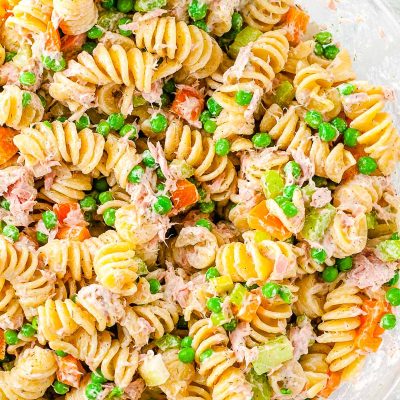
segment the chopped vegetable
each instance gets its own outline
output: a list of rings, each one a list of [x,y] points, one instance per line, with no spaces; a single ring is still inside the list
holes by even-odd
[[[328,371],[329,376],[327,384],[324,389],[320,392],[319,391],[319,396],[326,398],[327,398],[337,389],[341,382],[341,379],[342,371],[336,372]]]
[[[240,306],[243,302],[244,299],[248,292],[248,291],[242,284],[238,283],[236,283],[232,291],[229,296],[230,298],[230,302],[236,306]]]
[[[212,285],[217,293],[221,294],[222,293],[232,290],[233,286],[234,285],[231,277],[227,275],[216,277],[210,279],[209,281]]]
[[[295,46],[299,43],[304,34],[307,30],[308,25],[310,18],[310,16],[298,6],[290,6],[288,13],[284,16],[282,27],[286,29],[286,36],[290,43]]]
[[[199,199],[199,195],[196,186],[192,183],[187,180],[179,180],[176,184],[176,190],[171,193],[171,198],[175,209],[178,211],[196,203]]]
[[[260,375],[255,372],[252,368],[246,375],[247,381],[251,384],[252,388],[253,395],[252,400],[270,400],[273,393],[272,389],[268,381],[267,375],[264,374]]]
[[[135,11],[142,12],[148,12],[166,6],[167,2],[167,0],[136,0],[135,5],[134,7]]]
[[[191,124],[197,123],[195,122],[199,120],[200,115],[204,108],[204,96],[196,89],[189,86],[181,86],[177,91],[173,102],[170,110]]]
[[[300,234],[304,238],[308,240],[316,242],[320,240],[331,223],[336,213],[336,209],[332,205],[328,204],[328,205],[322,208],[312,208],[306,216],[304,226]]]
[[[167,333],[159,339],[156,340],[155,343],[162,351],[173,348],[180,348],[181,343],[181,339],[177,336]]]
[[[387,240],[380,242],[377,246],[377,251],[379,252],[379,256],[383,261],[387,262],[391,262],[400,260],[400,240]]]
[[[85,371],[79,360],[71,355],[68,355],[64,357],[57,357],[58,370],[57,371],[57,380],[65,384],[74,387],[78,389],[81,378],[85,372]]]
[[[0,165],[5,163],[11,159],[18,151],[18,148],[14,145],[13,140],[14,136],[20,133],[8,127],[0,127]]]
[[[295,90],[292,84],[288,81],[283,81],[283,82],[279,84],[275,90],[275,94],[273,97],[273,101],[281,107],[286,107],[290,105],[290,104],[293,100],[295,96]]]
[[[259,307],[261,303],[261,299],[259,295],[251,292],[247,292],[244,297],[243,301],[238,310],[236,314],[237,318],[243,321],[247,322],[251,322],[254,318]]]
[[[91,235],[89,231],[86,227],[81,226],[77,226],[75,227],[60,227],[57,232],[56,238],[59,239],[67,239],[77,241],[82,241],[91,237]]]
[[[232,58],[236,58],[239,53],[241,47],[243,47],[247,45],[251,42],[253,42],[259,37],[262,35],[262,32],[257,29],[247,26],[237,34],[234,41],[229,47],[229,54]]]
[[[61,49],[61,42],[60,35],[58,29],[56,29],[51,21],[49,21],[47,25],[47,27],[45,35],[45,47],[46,51],[53,52],[59,52]]]

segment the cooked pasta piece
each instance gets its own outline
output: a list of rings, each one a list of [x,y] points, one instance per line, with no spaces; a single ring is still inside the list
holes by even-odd
[[[13,288],[4,278],[0,278],[0,328],[4,330],[9,329],[19,329],[22,325],[24,318],[23,311],[19,302],[15,295],[15,292]]]

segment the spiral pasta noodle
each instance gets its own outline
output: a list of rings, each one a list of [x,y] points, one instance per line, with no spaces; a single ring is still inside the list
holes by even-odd
[[[13,288],[4,278],[0,278],[0,328],[4,330],[9,329],[17,329],[21,327],[23,322],[24,316],[23,311],[19,302],[15,295],[15,292]]]

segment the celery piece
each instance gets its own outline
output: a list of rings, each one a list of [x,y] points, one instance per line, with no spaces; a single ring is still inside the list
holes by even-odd
[[[222,294],[220,293],[226,292],[232,290],[233,286],[234,285],[231,277],[227,275],[216,277],[210,279],[209,281],[213,286],[217,293]]]
[[[151,387],[163,385],[167,381],[170,376],[170,373],[165,365],[161,354],[153,355],[148,354],[144,358],[141,363],[138,369],[140,375],[144,380],[147,386]]]
[[[284,186],[284,180],[278,171],[274,170],[266,171],[261,180],[262,187],[265,195],[267,199],[273,199],[282,193]]]
[[[273,393],[267,377],[265,374],[257,375],[253,368],[246,375],[247,381],[251,384],[252,388],[253,395],[252,400],[270,400]]]
[[[273,96],[273,101],[281,107],[287,107],[291,103],[295,96],[295,90],[292,84],[288,81],[283,81],[282,83],[277,86],[274,97]]]
[[[376,228],[378,224],[376,214],[372,212],[367,214],[366,213],[367,224],[367,228],[372,230]]]
[[[267,233],[259,230],[256,230],[254,234],[254,241],[257,243],[259,243],[266,240],[272,240],[272,236]]]
[[[182,160],[175,159],[170,163],[169,167],[172,173],[179,177],[180,178],[185,179],[189,178],[193,176],[195,172],[195,168],[194,168],[189,164],[186,161]]]
[[[392,262],[400,260],[400,240],[386,240],[381,242],[380,242],[377,247],[378,253],[379,251],[379,256],[383,261],[388,262]]]
[[[138,257],[134,259],[137,263],[137,274],[140,275],[147,275],[149,272],[147,266],[144,261]]]
[[[240,306],[248,292],[248,291],[244,286],[239,283],[237,283],[230,294],[230,302],[235,305]]]
[[[138,95],[134,95],[132,98],[132,104],[134,108],[137,107],[143,106],[143,105],[147,104],[147,102],[142,96]]]
[[[160,8],[164,7],[167,3],[167,0],[137,0],[135,3],[134,7],[135,11],[142,12],[147,12]]]
[[[312,208],[306,216],[304,226],[300,234],[303,238],[312,241],[319,241],[323,237],[326,230],[331,223],[336,213],[336,208],[329,204],[322,208]]]
[[[177,348],[179,348],[181,343],[181,339],[177,336],[168,333],[163,336],[155,341],[155,343],[160,349],[164,351],[168,349]]]
[[[285,336],[281,336],[267,342],[265,345],[258,347],[259,351],[258,357],[253,363],[253,367],[256,374],[259,375],[269,372],[274,369],[280,366],[282,363],[292,359],[293,357],[293,347],[289,339]]]
[[[214,326],[220,326],[227,322],[229,322],[229,320],[223,312],[223,311],[217,313],[215,312],[212,313],[210,319],[211,317],[211,321]]]
[[[236,58],[239,53],[240,48],[245,46],[254,41],[260,36],[262,35],[262,32],[257,29],[247,26],[237,34],[234,41],[229,47],[229,51],[228,53],[230,57],[235,58]]]
[[[100,15],[96,24],[105,30],[110,31],[116,30],[118,27],[118,21],[122,18],[126,16],[124,13],[121,13],[114,10],[108,10],[100,13]]]

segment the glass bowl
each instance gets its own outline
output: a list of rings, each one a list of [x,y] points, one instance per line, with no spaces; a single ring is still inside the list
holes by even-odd
[[[400,95],[400,0],[297,0],[309,13],[313,21],[329,29],[334,35],[335,40],[348,49],[353,56],[355,70],[358,75],[357,79],[366,80],[392,88],[395,95],[395,101],[390,102],[387,107],[392,114],[397,125],[400,121],[400,105],[396,100]],[[329,399],[336,400],[400,400],[400,323],[395,330],[385,333],[383,343],[379,351],[368,356],[366,361],[359,373],[353,377],[351,381],[343,384]],[[399,167],[392,178],[398,193],[400,193],[400,170]]]

